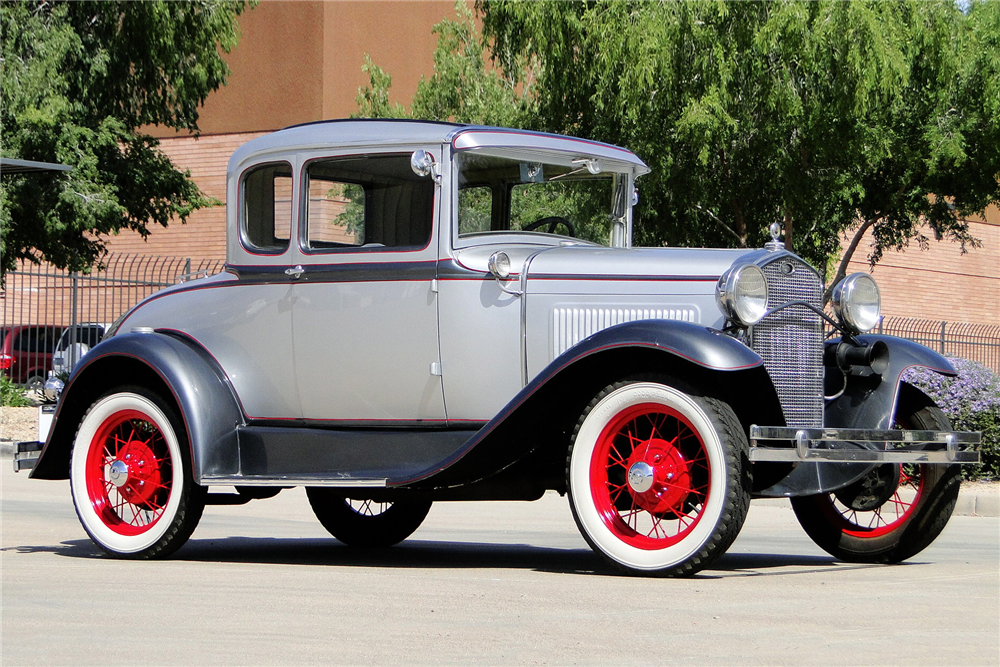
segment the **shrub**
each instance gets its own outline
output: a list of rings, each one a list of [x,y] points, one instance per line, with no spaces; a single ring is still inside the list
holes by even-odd
[[[6,376],[0,375],[0,406],[7,407],[21,407],[30,406],[31,404],[21,389],[16,385]]]
[[[948,416],[956,430],[982,432],[981,456],[982,464],[975,466],[962,466],[965,479],[1000,478],[1000,378],[988,368],[975,362],[960,358],[950,360],[959,374],[951,378],[920,368],[909,369],[903,376],[903,380],[919,388],[932,398]]]

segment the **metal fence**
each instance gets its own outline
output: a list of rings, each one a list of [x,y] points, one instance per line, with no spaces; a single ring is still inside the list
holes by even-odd
[[[164,287],[196,277],[218,273],[224,266],[224,260],[194,260],[187,258],[148,256],[131,254],[110,254],[106,259],[104,269],[86,274],[61,270],[45,264],[37,265],[24,261],[20,262],[17,270],[8,272],[5,277],[5,288],[0,294],[0,325],[4,328],[21,325],[66,327],[87,322],[110,324],[139,301]],[[40,354],[52,350],[36,350]]]
[[[884,319],[879,325],[878,332],[905,338],[924,345],[945,355],[965,358],[983,364],[1000,374],[1000,324],[975,324],[896,317]]]

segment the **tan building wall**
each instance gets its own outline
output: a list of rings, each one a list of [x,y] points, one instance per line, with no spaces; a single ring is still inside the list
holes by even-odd
[[[872,272],[868,263],[867,256],[871,240],[869,234],[860,244],[854,260],[849,264],[848,272],[871,272],[880,286],[883,302],[883,312],[886,317],[904,317],[1000,325],[1000,210],[990,208],[984,221],[970,221],[970,233],[983,242],[981,248],[969,248],[963,256],[960,244],[948,241],[931,241],[928,249],[923,251],[915,241],[904,252],[887,252]],[[928,229],[925,234],[933,240],[933,235]]]
[[[107,239],[107,247],[110,252],[179,257],[190,257],[196,259],[225,259],[226,247],[225,207],[226,199],[226,170],[229,159],[238,146],[264,133],[225,134],[196,137],[177,137],[162,140],[161,149],[178,168],[190,170],[192,177],[205,194],[221,202],[220,206],[195,211],[185,224],[175,221],[165,228],[157,226],[151,228],[151,234],[145,239],[131,232]]]
[[[358,110],[355,101],[359,88],[368,84],[368,75],[361,71],[365,52],[394,78],[390,99],[408,105],[421,78],[433,74],[433,51],[438,40],[431,28],[445,18],[455,18],[455,4],[450,0],[333,0],[326,2],[265,0],[240,17],[241,39],[226,59],[232,71],[228,84],[208,97],[200,116],[199,126],[203,134],[266,131],[304,122],[347,117]],[[175,136],[173,131],[158,128],[146,128],[155,137]]]

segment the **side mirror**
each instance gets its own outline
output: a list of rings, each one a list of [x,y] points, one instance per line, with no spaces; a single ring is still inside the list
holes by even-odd
[[[419,176],[424,177],[434,174],[436,177],[435,170],[435,163],[432,155],[421,149],[412,153],[410,163],[413,172]]]

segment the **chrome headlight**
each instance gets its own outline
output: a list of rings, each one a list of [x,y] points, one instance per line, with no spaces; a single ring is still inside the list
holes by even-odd
[[[729,319],[743,326],[750,326],[760,321],[766,313],[768,295],[766,279],[762,270],[754,264],[744,264],[731,267],[720,277],[716,290],[716,298],[719,306]]]
[[[867,274],[859,272],[850,275],[843,279],[835,286],[832,295],[832,303],[836,316],[845,327],[856,333],[863,333],[871,330],[877,325],[880,319],[880,293],[877,285],[872,277]]]

